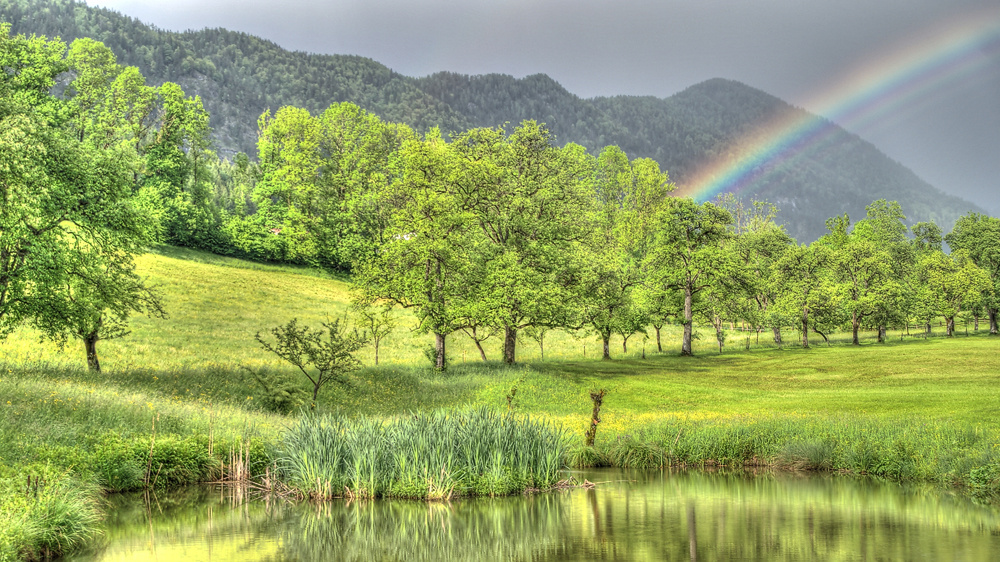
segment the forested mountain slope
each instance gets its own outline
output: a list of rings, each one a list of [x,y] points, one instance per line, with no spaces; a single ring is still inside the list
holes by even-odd
[[[317,113],[333,102],[350,101],[388,121],[405,122],[421,132],[438,125],[445,133],[530,119],[546,123],[559,143],[576,142],[594,152],[616,143],[632,157],[650,157],[658,161],[676,183],[684,186],[705,163],[722,155],[739,155],[753,146],[756,128],[778,115],[802,112],[777,98],[738,82],[714,78],[668,98],[623,96],[582,99],[541,73],[520,79],[504,75],[472,76],[443,72],[422,78],[405,77],[373,60],[357,56],[319,55],[288,51],[273,43],[244,33],[215,29],[177,33],[160,30],[119,13],[69,0],[0,0],[0,21],[12,22],[14,33],[57,35],[68,41],[85,36],[102,41],[114,51],[122,64],[137,66],[152,82],[177,81],[187,93],[201,96],[210,114],[217,150],[224,156],[241,151],[256,156],[257,118],[266,110],[292,104]],[[978,207],[961,199],[944,194],[864,140],[834,126],[822,145],[774,168],[762,180],[743,189],[741,195],[765,198],[776,204],[790,234],[804,242],[822,235],[825,218],[840,214],[862,217],[865,205],[878,198],[900,201],[910,221],[934,220],[947,230],[958,216]]]
[[[138,67],[145,77],[158,84],[168,80],[180,84],[188,94],[201,96],[210,115],[217,147],[223,155],[241,151],[256,156],[257,119],[266,110],[292,104],[318,113],[334,102],[349,101],[390,121],[407,123],[419,130],[438,125],[447,130],[462,130],[471,126],[466,118],[417,88],[413,81],[368,58],[342,55],[319,55],[288,51],[269,41],[244,33],[218,29],[207,29],[180,33],[164,31],[113,11],[70,0],[0,0],[0,21],[10,22],[14,33],[60,36],[67,43],[78,37],[91,37],[104,43],[115,53],[120,64]]]

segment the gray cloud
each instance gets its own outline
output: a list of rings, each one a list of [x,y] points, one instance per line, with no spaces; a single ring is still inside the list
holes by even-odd
[[[419,76],[443,70],[475,74],[497,72],[521,76],[545,72],[581,97],[623,94],[667,96],[712,76],[736,79],[816,112],[824,108],[808,106],[819,92],[836,85],[838,79],[903,43],[917,41],[961,15],[994,8],[995,25],[1000,26],[995,0],[851,0],[827,1],[785,0],[417,0],[240,1],[236,0],[88,0],[89,4],[107,6],[160,27],[175,30],[223,27],[262,36],[290,49],[324,53],[357,54],[374,59],[406,75]],[[1000,213],[1000,54],[995,47],[978,73],[948,82],[853,130],[937,186]]]

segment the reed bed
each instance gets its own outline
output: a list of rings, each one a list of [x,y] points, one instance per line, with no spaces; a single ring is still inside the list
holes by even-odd
[[[446,499],[461,495],[505,495],[532,489],[546,489],[556,484],[567,442],[565,431],[550,423],[529,417],[483,407],[464,411],[417,414],[387,419],[365,416],[353,418],[337,415],[307,416],[286,433],[278,464],[285,480],[305,497],[321,500],[337,497],[358,498],[394,497],[428,499]]]
[[[893,418],[875,415],[820,416],[782,416],[751,416],[697,420],[673,419],[650,424],[632,433],[609,433],[591,449],[576,445],[567,452],[567,464],[578,467],[601,466],[646,469],[670,467],[743,466],[765,466],[791,470],[828,471],[873,475],[896,481],[919,481],[965,486],[978,495],[1000,495],[1000,428],[957,421],[931,421]]]

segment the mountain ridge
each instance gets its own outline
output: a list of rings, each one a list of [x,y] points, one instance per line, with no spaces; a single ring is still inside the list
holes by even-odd
[[[749,151],[762,124],[780,115],[808,113],[760,90],[725,78],[709,79],[663,99],[652,96],[611,96],[581,98],[544,73],[517,78],[503,74],[467,75],[444,71],[417,78],[405,76],[372,59],[356,55],[328,55],[285,50],[276,43],[246,33],[218,28],[179,32],[161,30],[113,10],[91,7],[73,0],[0,0],[0,20],[12,23],[14,33],[57,35],[68,41],[86,36],[102,41],[115,52],[122,64],[137,66],[151,83],[178,82],[189,95],[200,95],[210,113],[217,150],[226,157],[241,152],[256,156],[256,120],[262,112],[293,104],[317,114],[334,102],[352,102],[388,121],[404,122],[421,132],[436,126],[446,133],[531,119],[546,123],[559,143],[576,142],[595,152],[612,143],[621,147],[631,158],[648,157],[657,160],[675,182],[683,185],[710,160]],[[779,217],[793,237],[806,242],[823,234],[825,218],[846,213],[859,219],[868,203],[879,198],[899,200],[911,221],[934,220],[947,231],[959,216],[970,210],[984,212],[978,206],[937,189],[863,139],[835,126],[824,143],[786,163],[773,164],[761,182],[743,189],[742,195],[769,199],[781,209]]]

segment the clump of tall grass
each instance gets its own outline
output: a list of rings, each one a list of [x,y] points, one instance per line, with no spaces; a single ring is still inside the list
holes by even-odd
[[[631,435],[625,435],[615,438],[608,447],[607,457],[611,465],[616,467],[638,469],[654,469],[661,468],[667,465],[669,461],[663,449],[659,446],[647,440],[637,438]]]
[[[812,471],[831,470],[833,463],[834,445],[827,441],[801,440],[787,442],[779,452],[775,460],[778,467],[794,470],[808,470]]]
[[[335,497],[397,497],[439,499],[460,495],[504,495],[532,488],[547,488],[556,483],[566,447],[565,432],[554,425],[528,417],[482,407],[477,409],[454,412],[439,411],[386,419],[365,416],[354,418],[336,415],[310,416],[302,419],[285,434],[283,448],[278,457],[278,465],[286,481],[304,495],[314,499],[327,499]]]
[[[593,446],[588,446],[582,443],[580,443],[569,448],[566,453],[565,461],[567,466],[574,468],[588,468],[612,466],[612,463],[603,451]]]
[[[101,514],[97,499],[98,495],[94,486],[58,472],[47,466],[32,465],[15,470],[0,467],[0,561],[48,558],[61,555],[82,546],[97,535]]]

